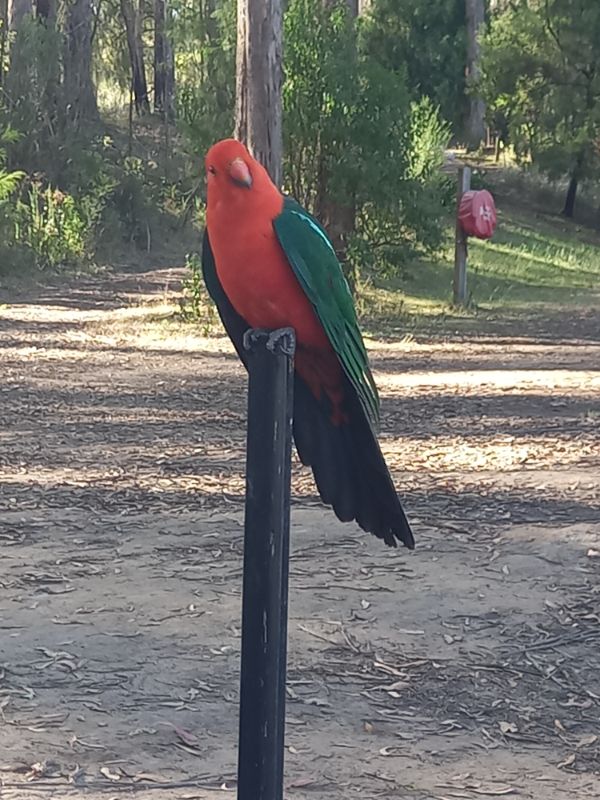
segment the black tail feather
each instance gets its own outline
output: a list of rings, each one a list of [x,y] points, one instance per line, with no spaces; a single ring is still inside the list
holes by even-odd
[[[331,506],[340,520],[346,522],[354,519],[362,529],[382,539],[390,546],[396,546],[398,540],[411,549],[415,546],[413,536],[401,505],[373,429],[349,381],[345,387],[346,407],[349,423],[335,426],[331,421],[331,405],[327,397],[317,400],[302,379],[296,373],[294,399],[294,439],[302,463],[312,467],[318,490],[323,502]]]

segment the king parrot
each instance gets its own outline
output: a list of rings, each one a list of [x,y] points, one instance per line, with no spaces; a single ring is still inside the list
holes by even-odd
[[[331,242],[321,224],[294,200],[281,194],[262,165],[252,158],[244,145],[232,138],[215,143],[206,155],[207,207],[202,256],[204,281],[241,360],[245,362],[243,336],[250,327],[270,330],[293,327],[296,337],[293,434],[300,461],[311,468],[321,498],[343,522],[355,520],[361,528],[395,547],[398,540],[413,549],[414,540],[375,434],[379,413],[379,399],[358,325],[352,297]]]

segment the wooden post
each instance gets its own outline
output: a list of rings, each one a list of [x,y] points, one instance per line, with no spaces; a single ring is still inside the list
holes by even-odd
[[[471,171],[470,167],[464,166],[459,168],[458,177],[455,240],[455,256],[453,286],[453,303],[458,306],[464,306],[467,302],[467,272],[468,238],[462,229],[459,221],[458,214],[461,199],[463,194],[470,189]]]
[[[289,539],[293,381],[294,332],[289,328],[276,331],[249,330],[243,339],[249,376],[242,624],[240,713],[238,767],[238,800],[283,800],[283,788]]]

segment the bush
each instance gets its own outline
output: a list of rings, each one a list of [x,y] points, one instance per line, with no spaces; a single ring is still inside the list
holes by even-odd
[[[36,184],[32,184],[24,201],[20,201],[17,207],[17,242],[31,252],[33,263],[38,269],[60,269],[79,264],[89,255],[90,233],[90,226],[80,206],[73,197],[49,186],[43,190]]]
[[[91,260],[95,236],[105,206],[106,196],[95,186],[90,183],[90,192],[79,198],[45,182],[41,176],[33,180],[22,171],[6,171],[6,147],[19,144],[21,136],[9,126],[0,136],[0,256],[5,270],[26,267],[47,270],[61,269],[83,265]]]
[[[203,7],[203,3],[187,3],[182,0],[176,0],[176,13],[173,20],[173,38],[179,45],[176,59],[178,119],[191,151],[195,156],[203,157],[208,148],[217,140],[232,134],[235,100],[236,5],[233,0],[224,0],[211,12]]]
[[[18,170],[8,171],[6,168],[6,156],[5,145],[18,139],[18,133],[9,126],[0,135],[0,210],[6,202],[14,192],[25,175],[23,171]]]
[[[428,98],[412,104],[403,72],[392,70],[363,48],[354,23],[343,2],[331,9],[319,0],[291,0],[285,17],[286,59],[286,81],[284,87],[285,174],[290,190],[336,234],[336,223],[341,221],[346,227],[336,246],[345,250],[347,272],[352,278],[358,269],[395,271],[414,249],[435,249],[442,243],[444,208],[454,192],[440,172],[444,149],[450,137],[450,130]]]
[[[199,324],[202,335],[208,335],[216,322],[216,310],[207,292],[202,273],[201,260],[197,254],[186,256],[186,264],[187,274],[183,281],[183,296],[180,302],[180,314],[184,320]]]
[[[332,5],[321,0],[289,0],[284,17],[284,182],[286,189],[326,224],[351,279],[357,269],[392,271],[400,267],[414,250],[432,250],[442,244],[444,208],[455,192],[439,169],[451,132],[430,100],[413,101],[403,68],[390,66],[391,60],[374,45],[364,22],[353,20],[343,0]],[[233,127],[235,72],[235,2],[226,0],[212,14],[203,14],[198,6],[179,0],[173,33],[180,46],[177,63],[179,111],[191,150],[200,157],[217,138],[230,135]]]

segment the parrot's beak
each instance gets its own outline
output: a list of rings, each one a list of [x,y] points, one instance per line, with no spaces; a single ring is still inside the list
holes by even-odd
[[[229,167],[229,174],[233,182],[238,186],[249,189],[252,185],[252,177],[248,167],[244,161],[240,158],[236,158],[231,163]]]

